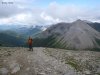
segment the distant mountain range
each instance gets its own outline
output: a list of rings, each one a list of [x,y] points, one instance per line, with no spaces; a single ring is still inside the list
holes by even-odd
[[[8,32],[6,33],[7,32],[3,33],[5,32],[0,32],[0,46],[12,46],[10,47],[15,46],[23,46],[24,45],[24,41],[25,39],[21,37],[19,37],[15,34],[17,33],[10,34],[10,32],[8,35]],[[12,32],[11,31],[11,33],[12,33]]]
[[[0,45],[3,46],[25,46],[27,40],[29,36],[34,37],[34,35],[35,35],[45,30],[46,28],[43,26],[26,26],[12,25],[0,25]]]
[[[35,38],[33,39],[37,41],[34,42],[34,46],[38,46],[51,47],[58,48],[73,49],[100,49],[100,34],[99,30],[100,28],[100,24],[98,23],[89,23],[81,20],[77,20],[77,21],[70,23],[59,23],[50,27],[49,28],[38,35],[37,38]]]
[[[19,25],[11,26],[3,25],[5,26],[1,25],[0,26],[0,45],[5,46],[25,46],[27,40],[29,36],[33,37],[34,42],[33,45],[33,46],[38,47],[51,47],[56,48],[73,49],[98,49],[96,50],[100,49],[100,23],[94,23],[86,21],[81,20],[77,20],[77,21],[71,23],[67,23],[63,22],[59,23],[49,26],[50,25],[46,26],[38,26],[40,25],[32,26],[26,26],[24,25],[20,27]]]

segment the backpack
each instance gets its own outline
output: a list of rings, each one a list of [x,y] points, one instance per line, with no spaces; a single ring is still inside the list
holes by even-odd
[[[32,45],[32,39],[29,39],[28,42],[29,45]]]

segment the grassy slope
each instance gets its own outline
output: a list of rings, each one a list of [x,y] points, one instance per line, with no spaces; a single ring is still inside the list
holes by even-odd
[[[14,36],[8,34],[2,33],[0,33],[0,45],[3,46],[22,46],[23,43],[24,45],[24,39],[20,37]]]

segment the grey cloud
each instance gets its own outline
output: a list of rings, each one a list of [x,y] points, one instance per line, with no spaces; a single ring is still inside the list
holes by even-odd
[[[3,1],[4,0],[0,1],[0,18],[5,18],[13,16],[17,14],[24,13],[30,10],[29,8],[25,7],[25,3],[28,3],[28,0],[24,0],[25,1],[22,0],[12,0],[13,4],[12,2],[12,4],[6,3],[2,3]],[[7,0],[4,2],[10,2],[11,0]],[[23,1],[23,3],[21,2]]]
[[[22,22],[24,24],[50,24],[59,22],[63,21],[64,22],[71,22],[77,19],[80,19],[92,21],[100,19],[100,18],[98,18],[100,15],[99,16],[100,11],[99,10],[100,8],[98,8],[98,11],[95,7],[94,9],[92,8],[85,8],[79,7],[75,5],[62,5],[55,3],[51,3],[51,4],[46,7],[48,8],[39,8],[35,7],[33,8],[31,4],[34,0],[30,0],[31,1],[29,2],[28,2],[29,0],[16,0],[15,1],[16,4],[11,5],[7,6],[7,5],[2,6],[4,5],[0,5],[0,18],[4,18],[13,16],[14,15],[21,14],[21,13],[26,15],[27,17],[23,20],[21,22],[21,19],[17,20],[16,17],[16,16],[12,19],[14,24],[14,22],[20,23]]]

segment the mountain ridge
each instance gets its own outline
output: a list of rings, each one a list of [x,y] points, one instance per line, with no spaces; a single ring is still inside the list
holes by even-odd
[[[61,23],[53,24],[53,25],[49,27],[47,25],[47,29],[45,30],[46,29],[42,26],[37,26],[39,25],[29,27],[23,26],[24,27],[19,27],[15,29],[14,28],[14,26],[12,27],[13,29],[9,30],[8,29],[3,31],[1,29],[0,32],[1,33],[5,34],[4,38],[10,36],[15,37],[15,41],[17,38],[21,39],[21,40],[17,40],[20,41],[22,40],[23,37],[24,40],[22,41],[26,42],[29,36],[33,37],[34,42],[33,45],[33,46],[40,47],[49,47],[58,48],[73,49],[100,49],[100,40],[99,23],[95,23],[89,22],[82,20],[77,20],[71,23],[59,22]],[[5,40],[11,41],[13,41],[9,38],[8,38]],[[27,46],[25,44],[27,43],[23,43],[23,46]],[[7,41],[5,42],[4,43],[8,43]],[[3,44],[3,43],[2,41],[1,44]],[[4,40],[5,39],[1,40],[4,41]],[[13,45],[13,43],[10,44]]]
[[[77,20],[77,21],[70,23],[59,23],[50,27],[45,31],[40,34],[37,38],[41,38],[39,39],[44,38],[42,39],[47,38],[51,36],[56,40],[53,41],[57,41],[50,44],[54,46],[56,46],[54,45],[60,44],[65,46],[65,48],[78,49],[89,49],[89,48],[91,49],[97,47],[95,48],[100,48],[100,44],[97,43],[95,39],[96,39],[100,40],[100,32],[97,31],[87,24],[88,23],[81,20]],[[49,43],[51,42],[49,41],[48,41]]]

